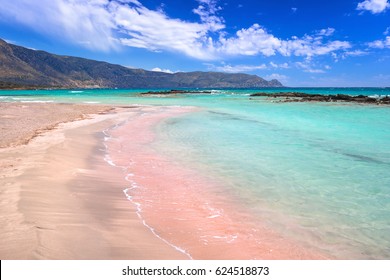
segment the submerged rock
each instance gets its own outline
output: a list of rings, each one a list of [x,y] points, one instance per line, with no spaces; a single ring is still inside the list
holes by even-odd
[[[258,97],[279,98],[278,102],[348,102],[361,103],[378,104],[378,105],[382,104],[386,104],[390,105],[390,96],[380,97],[375,98],[363,95],[354,96],[343,94],[329,95],[311,94],[299,92],[283,92],[271,93],[259,92],[249,95],[252,97]]]

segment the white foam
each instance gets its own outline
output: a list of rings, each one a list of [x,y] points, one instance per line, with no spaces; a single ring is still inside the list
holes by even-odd
[[[114,162],[110,159],[108,155],[107,154],[104,158],[104,159],[108,164],[112,166],[117,167]]]
[[[154,235],[165,243],[173,248],[178,251],[186,255],[189,259],[193,259],[191,255],[185,250],[171,243],[156,233],[155,229],[148,224],[143,218],[141,214],[142,210],[141,204],[133,200],[133,197],[128,193],[132,190],[139,188],[138,184],[130,178],[135,176],[127,171],[129,166],[120,166],[115,164],[108,153],[108,146],[106,142],[111,141],[112,137],[109,133],[110,130],[113,130],[122,125],[117,123],[114,127],[108,128],[101,132],[105,135],[103,144],[105,148],[105,153],[104,160],[110,165],[116,167],[121,168],[125,175],[125,180],[131,184],[131,187],[125,188],[123,191],[127,200],[131,201],[136,207],[136,213],[138,217],[142,222],[142,224],[150,230]]]
[[[137,211],[136,209],[136,213],[139,218],[142,222],[144,226],[148,228],[154,235],[168,245],[172,247],[176,250],[184,254],[190,258],[191,260],[193,259],[192,257],[186,250],[179,247],[171,243],[165,239],[160,236],[160,235],[156,233],[155,229],[148,224],[146,222],[143,218],[141,214],[142,210],[141,204],[137,202],[133,201],[132,196],[128,194],[128,191],[134,188],[135,187],[131,188],[126,188],[124,191],[126,198],[134,204],[135,204]]]
[[[215,239],[222,239],[226,240],[227,243],[231,243],[237,239],[239,237],[236,235],[230,235],[226,236],[211,236]]]
[[[221,216],[222,215],[216,214],[214,215],[209,216],[206,218],[210,219],[213,219]]]
[[[19,102],[24,103],[52,103],[55,101],[53,100],[22,100]]]

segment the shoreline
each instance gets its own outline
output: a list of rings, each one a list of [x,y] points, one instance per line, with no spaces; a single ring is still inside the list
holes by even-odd
[[[103,159],[101,149],[104,129],[136,114],[137,108],[117,108],[114,113],[86,115],[87,119],[59,124],[55,128],[41,133],[26,145],[21,145],[0,149],[1,166],[0,205],[2,216],[0,223],[0,259],[178,259],[187,259],[187,257],[156,238],[139,220],[134,206],[126,200],[123,190],[126,183],[118,170],[108,165]],[[99,113],[96,105],[88,105],[90,110]],[[69,121],[68,117],[64,116],[63,121]],[[46,103],[45,107],[54,106]]]
[[[160,154],[152,147],[156,137],[153,128],[160,122],[168,118],[176,117],[195,111],[190,107],[158,107],[152,112],[146,112],[136,116],[130,121],[124,122],[107,132],[108,140],[106,145],[110,163],[124,171],[124,176],[131,185],[126,191],[126,195],[137,207],[141,218],[148,227],[160,237],[167,241],[179,250],[187,253],[194,259],[212,260],[225,259],[231,260],[268,259],[284,260],[289,259],[330,259],[330,256],[299,244],[285,235],[265,226],[264,222],[258,220],[234,199],[224,193],[223,187],[217,179],[211,181],[197,171],[176,163],[170,158]],[[130,159],[125,155],[131,155]]]
[[[2,259],[219,259],[328,259],[324,255],[301,246],[271,230],[261,226],[237,230],[248,223],[236,223],[237,219],[251,219],[247,212],[238,217],[235,213],[236,209],[229,199],[221,200],[209,190],[217,187],[194,172],[176,164],[169,159],[157,154],[148,146],[154,140],[153,127],[163,119],[191,112],[192,108],[177,107],[129,106],[125,108],[118,106],[114,110],[98,111],[99,105],[82,105],[98,113],[93,115],[84,115],[84,120],[56,124],[26,144],[0,149],[0,157],[2,161],[1,182],[1,212],[5,218],[0,226],[0,255]],[[112,151],[119,151],[114,147],[121,147],[121,152],[133,152],[131,159],[136,165],[129,165],[127,153],[113,155]],[[158,200],[158,205],[148,204],[152,200]],[[44,103],[44,107],[57,106]],[[110,136],[113,143],[106,143]],[[170,209],[173,205],[179,212]],[[186,215],[179,218],[178,213]]]

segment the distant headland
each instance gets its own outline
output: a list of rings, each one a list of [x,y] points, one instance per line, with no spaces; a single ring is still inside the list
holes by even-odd
[[[129,68],[119,65],[104,62],[69,56],[56,55],[43,51],[38,51],[7,43],[0,39],[0,89],[23,89],[46,88],[252,88],[275,87],[284,87],[277,79],[268,81],[255,75],[212,72],[186,72],[168,73]]]

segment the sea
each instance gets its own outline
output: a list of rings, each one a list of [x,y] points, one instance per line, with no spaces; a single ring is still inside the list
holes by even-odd
[[[266,97],[250,97],[250,93],[292,91],[321,94],[340,94],[377,96],[390,96],[390,88],[269,88],[263,89],[211,89],[210,93],[161,96],[146,96],[139,93],[153,90],[158,91],[167,89],[126,89],[34,90],[0,91],[0,102],[52,102],[131,105],[196,106],[199,110],[162,120],[155,128],[156,140],[152,145],[156,151],[169,157],[174,161],[222,182],[222,192],[232,195],[260,220],[292,238],[331,254],[336,259],[390,259],[390,106],[348,103],[282,102]]]

